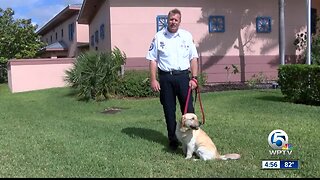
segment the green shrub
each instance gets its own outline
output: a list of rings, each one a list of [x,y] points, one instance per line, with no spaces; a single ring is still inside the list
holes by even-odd
[[[79,55],[74,63],[74,67],[71,69],[66,71],[67,76],[65,80],[69,83],[70,86],[76,90],[77,94],[80,99],[87,100],[91,99],[98,100],[107,99],[111,95],[115,93],[115,89],[116,85],[120,82],[120,78],[119,73],[121,70],[121,65],[125,64],[126,55],[122,52],[116,47],[110,53],[91,51]]]
[[[7,67],[6,63],[1,63],[0,61],[0,83],[7,83],[8,82],[7,71]]]
[[[278,80],[281,90],[281,91],[289,101],[297,103],[310,104],[320,104],[320,65],[293,64],[289,64],[287,65],[282,65],[279,67]]]
[[[119,84],[118,83],[116,93],[118,96],[131,97],[155,97],[159,95],[159,93],[153,92],[150,86],[149,71],[145,70],[129,70],[125,72],[125,73]]]
[[[255,87],[259,84],[268,82],[267,81],[267,77],[264,73],[263,75],[263,72],[259,72],[258,74],[253,74],[251,78],[247,81],[248,86],[251,87]]]
[[[204,72],[200,73],[199,72],[198,79],[198,84],[199,88],[200,88],[206,84],[207,82],[207,74]]]

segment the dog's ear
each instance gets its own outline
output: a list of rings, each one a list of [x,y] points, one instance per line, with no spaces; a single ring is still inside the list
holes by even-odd
[[[186,116],[184,115],[183,114],[181,118],[180,129],[181,132],[186,132],[187,130],[187,128],[185,126]]]
[[[181,127],[184,127],[185,126],[186,116],[184,115],[182,115],[181,120]]]

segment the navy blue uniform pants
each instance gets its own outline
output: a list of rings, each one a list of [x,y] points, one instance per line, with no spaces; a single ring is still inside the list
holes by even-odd
[[[181,115],[184,113],[184,110],[186,103],[188,93],[189,85],[190,78],[188,73],[185,73],[181,74],[174,75],[170,74],[159,74],[159,81],[161,90],[160,91],[160,101],[163,107],[167,128],[169,141],[177,141],[177,139],[175,135],[176,125],[176,99],[178,99],[180,107]],[[193,97],[191,92],[190,95],[188,107],[187,112],[190,113],[194,113],[193,101]],[[180,115],[179,119],[179,121],[181,117]]]

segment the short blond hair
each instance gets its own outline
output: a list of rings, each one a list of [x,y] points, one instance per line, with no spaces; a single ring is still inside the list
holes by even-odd
[[[168,14],[168,18],[172,15],[179,14],[180,16],[180,21],[181,19],[181,11],[179,9],[175,8],[175,9],[170,10]]]

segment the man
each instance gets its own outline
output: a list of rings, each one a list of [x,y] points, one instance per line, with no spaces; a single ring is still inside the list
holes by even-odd
[[[146,58],[149,62],[150,78],[150,85],[153,91],[160,92],[160,101],[162,105],[166,121],[169,141],[169,146],[172,150],[176,150],[179,144],[175,134],[176,124],[176,98],[178,98],[181,112],[183,115],[189,87],[193,89],[197,87],[197,76],[198,66],[197,62],[198,54],[194,44],[192,35],[187,31],[179,28],[181,21],[181,12],[177,9],[173,9],[168,14],[168,26],[156,34],[151,44],[148,52]],[[187,112],[194,113],[192,94],[189,101]],[[159,80],[157,80],[157,71]],[[189,74],[191,71],[191,80]]]

